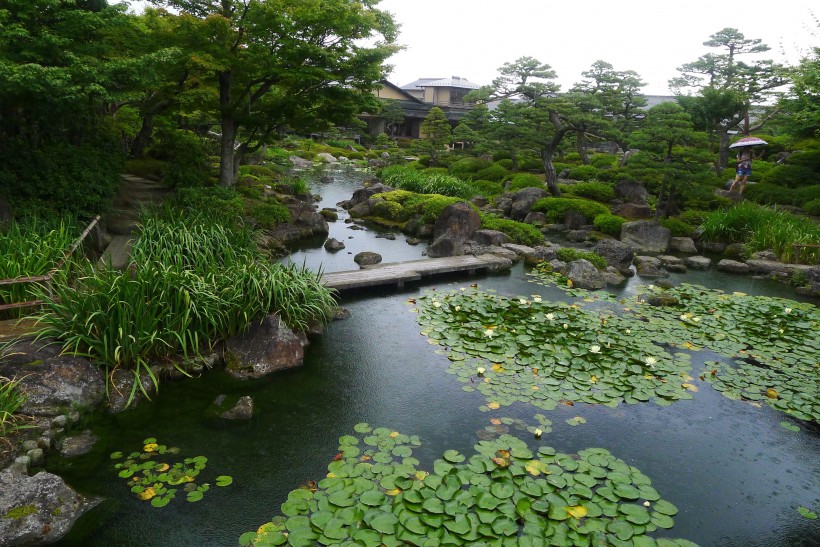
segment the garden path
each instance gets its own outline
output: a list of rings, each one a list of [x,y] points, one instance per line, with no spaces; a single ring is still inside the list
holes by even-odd
[[[143,178],[128,174],[122,174],[122,182],[112,204],[112,209],[105,217],[105,224],[109,233],[113,236],[111,241],[99,261],[101,267],[109,266],[116,269],[122,269],[127,266],[132,246],[137,237],[136,232],[141,211],[144,207],[161,204],[170,194],[172,190],[158,181]]]

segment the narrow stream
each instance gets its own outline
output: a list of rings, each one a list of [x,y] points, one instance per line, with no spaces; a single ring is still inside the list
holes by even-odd
[[[470,277],[452,276],[399,289],[387,288],[346,295],[340,303],[352,313],[349,319],[332,323],[323,335],[312,338],[303,366],[260,381],[240,382],[215,369],[199,378],[163,384],[156,399],[117,415],[103,413],[90,417],[79,429],[90,428],[100,439],[90,454],[66,461],[52,454],[46,466],[84,494],[104,497],[103,503],[85,515],[58,545],[108,546],[234,546],[243,532],[256,529],[276,515],[290,490],[323,477],[337,450],[339,436],[350,434],[358,421],[420,436],[423,444],[414,454],[428,470],[447,448],[470,454],[490,416],[478,410],[485,400],[479,392],[466,393],[447,371],[449,362],[423,336],[407,301],[432,288],[447,290],[474,283],[507,295],[541,294],[544,299],[567,299],[562,291],[528,282],[524,265],[505,273]],[[797,506],[820,508],[820,428],[801,421],[798,434],[778,425],[788,417],[765,406],[760,408],[727,399],[696,378],[699,389],[692,399],[661,408],[651,403],[613,407],[580,405],[547,412],[554,430],[532,446],[548,445],[569,454],[588,447],[603,447],[649,476],[663,497],[681,508],[669,537],[685,538],[705,546],[820,546],[820,521],[806,520],[795,511]],[[234,482],[227,488],[212,488],[199,503],[186,503],[183,495],[159,510],[135,498],[113,467],[110,452],[140,450],[147,436],[180,449],[183,455],[208,457],[207,473],[232,475]],[[387,262],[420,258],[426,246],[409,246],[401,233],[392,241],[376,237],[377,231],[351,230],[341,209],[339,221],[331,224],[331,235],[348,246],[334,255],[319,247],[296,250],[290,260],[329,272],[356,269],[352,256],[367,249],[381,253]],[[770,282],[711,271],[671,277],[673,283],[684,281],[732,291],[795,298],[790,289]],[[213,420],[206,411],[219,394],[253,395],[256,412],[247,423]],[[334,184],[315,185],[325,207],[348,198],[361,183],[361,172],[337,171]],[[530,422],[541,410],[519,402],[502,410],[505,416]],[[692,357],[693,370],[716,355],[700,351]],[[629,295],[642,281],[634,277],[617,293]],[[563,420],[578,415],[588,419],[581,427],[570,427]]]

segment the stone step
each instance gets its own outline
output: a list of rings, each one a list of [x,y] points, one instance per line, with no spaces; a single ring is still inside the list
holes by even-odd
[[[103,268],[110,268],[122,270],[127,267],[130,257],[130,252],[137,237],[129,235],[115,235],[108,246],[103,253],[98,262],[98,267]]]

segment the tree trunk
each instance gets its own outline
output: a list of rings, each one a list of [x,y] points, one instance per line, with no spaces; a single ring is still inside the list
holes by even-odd
[[[145,154],[145,150],[150,142],[153,132],[153,114],[145,114],[143,118],[141,127],[132,144],[130,152],[130,156],[134,158],[143,158]]]
[[[590,161],[585,147],[586,141],[585,135],[583,131],[578,130],[576,133],[576,149],[580,156],[583,165],[589,165]]]
[[[220,143],[220,165],[219,182],[221,186],[230,187],[235,187],[237,167],[234,162],[238,160],[235,153],[235,145],[238,128],[238,124],[232,111],[230,102],[231,96],[231,72],[221,72],[219,76],[221,138]]]
[[[561,192],[557,183],[557,174],[552,160],[554,153],[554,149],[551,147],[546,147],[542,149],[541,154],[542,161],[545,173],[545,181],[551,194],[556,197],[561,197]]]
[[[730,138],[727,129],[721,127],[716,130],[718,138],[719,153],[718,158],[718,163],[716,166],[716,172],[719,177],[723,171],[728,166],[729,152],[729,144]]]

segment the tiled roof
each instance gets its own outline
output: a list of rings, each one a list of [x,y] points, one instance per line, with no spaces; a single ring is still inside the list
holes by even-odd
[[[481,87],[477,84],[473,83],[466,79],[456,76],[449,78],[422,78],[400,87],[401,89],[408,90],[412,90],[421,89],[427,87],[447,87],[467,89],[478,89]]]

